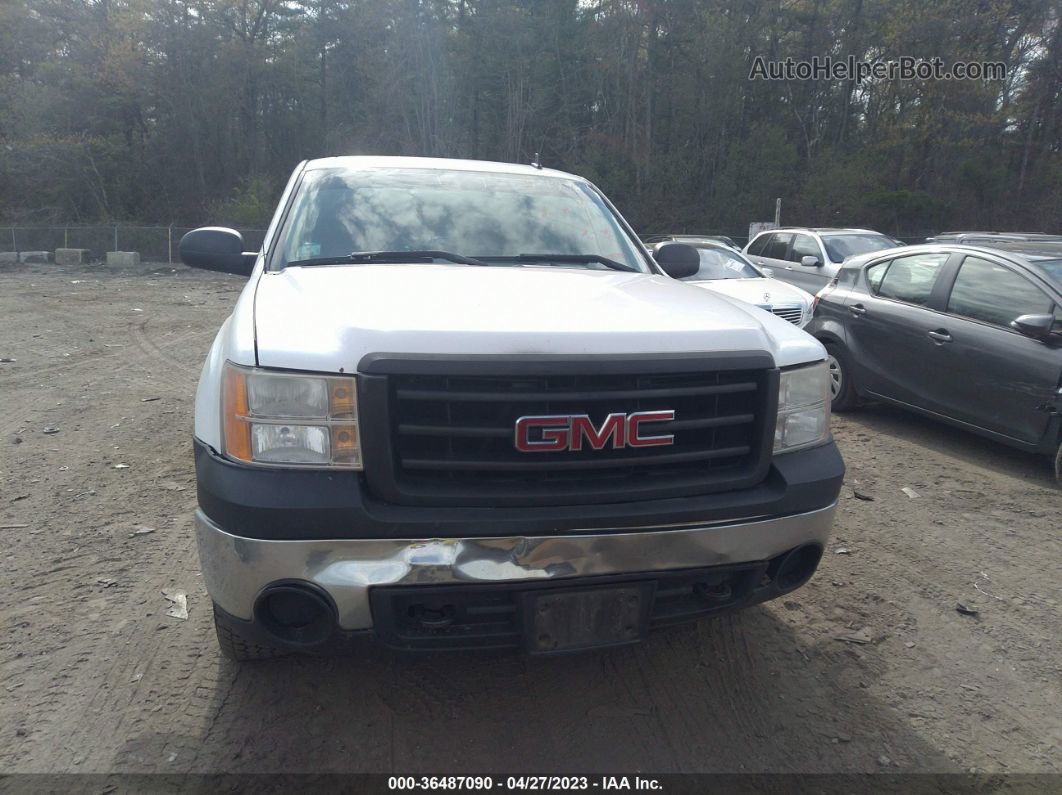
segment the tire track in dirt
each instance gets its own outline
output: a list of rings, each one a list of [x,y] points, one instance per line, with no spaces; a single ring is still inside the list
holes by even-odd
[[[193,331],[186,332],[168,337],[162,349],[145,338],[143,346],[138,341],[137,350],[129,346],[109,347],[104,351],[90,353],[69,361],[49,362],[43,376],[50,378],[68,373],[87,366],[106,364],[107,360],[115,358],[125,360],[116,367],[107,369],[108,374],[118,373],[137,364],[142,364],[151,358],[157,358],[161,355],[165,361],[173,361],[164,353],[165,349],[177,346],[191,339],[205,338],[201,332]],[[29,371],[7,374],[2,383],[13,387],[20,386],[27,382],[40,382],[42,374]],[[198,371],[185,365],[179,368],[198,377]],[[130,351],[137,355],[137,359],[129,359]],[[180,383],[187,386],[185,382]]]
[[[119,359],[118,363],[106,369],[107,377],[111,378],[124,374],[134,367],[144,367],[147,362],[160,356],[167,358],[163,350],[149,342],[145,347],[138,346],[134,356],[130,357],[131,348],[125,348],[49,366],[45,374],[48,381],[68,377],[82,369],[106,366],[111,359]],[[16,398],[5,401],[0,406],[0,434],[13,433],[24,424],[20,418],[37,411],[41,405],[40,397],[30,396],[20,401]],[[42,380],[39,374],[26,373],[9,376],[0,382],[6,392],[42,388],[36,385]],[[161,380],[169,387],[184,394],[195,390],[195,382],[167,375]],[[199,335],[193,331],[167,339],[167,347],[179,345]],[[149,347],[154,347],[158,354],[153,354]]]
[[[199,373],[198,368],[189,365],[167,354],[148,338],[146,331],[148,320],[146,319],[136,325],[132,326],[132,330],[134,338],[141,350],[168,366],[165,372],[170,373],[172,368],[176,368],[193,377],[198,377]]]
[[[16,710],[5,709],[4,725],[25,725],[31,742],[0,745],[2,769],[108,771],[120,755],[137,756],[128,741],[167,708],[194,724],[197,703],[204,720],[212,706],[209,670],[217,668],[216,655],[203,656],[206,624],[190,519],[195,491],[165,492],[168,501],[179,503],[177,523],[145,515],[143,498],[159,494],[145,469],[123,477],[88,468],[101,494],[76,508],[91,521],[86,526],[69,499],[33,494],[18,510],[43,510],[27,532],[48,524],[48,531],[24,538],[36,549],[38,563],[22,567],[18,590],[0,589],[4,625],[27,624],[0,643],[6,674],[36,696]],[[69,311],[26,294],[18,298],[25,312],[16,322],[46,325],[55,339],[133,337],[134,345],[83,352],[76,361],[46,364],[46,369],[28,370],[0,381],[13,398],[0,409],[0,428],[40,412],[41,395],[88,372],[115,384],[108,398],[48,409],[49,415],[78,414],[59,424],[82,426],[79,435],[55,437],[65,453],[107,447],[109,424],[123,394],[131,395],[126,408],[136,435],[164,439],[188,427],[132,400],[140,394],[127,389],[127,371],[141,369],[157,386],[186,395],[194,391],[195,376],[187,367],[175,367],[165,350],[202,338],[204,352],[222,313],[216,308],[202,308],[205,321],[154,341],[145,323],[130,328],[128,320],[106,310],[107,296],[101,293],[99,305]],[[164,767],[174,745],[186,765],[192,756],[191,741],[165,740],[152,734],[157,744],[138,768]],[[181,588],[189,593],[191,615],[187,623],[164,617],[163,589]],[[155,534],[128,539],[126,527],[135,527],[138,520],[157,526]],[[36,460],[34,471],[56,467]],[[18,654],[28,641],[35,654]],[[114,587],[96,582],[104,574]],[[39,452],[46,460],[55,456],[44,449]],[[182,468],[191,469],[190,453]],[[77,450],[66,447],[76,438]]]
[[[129,369],[154,360],[162,361],[172,366],[161,371],[167,384],[186,392],[189,385],[185,378],[172,378],[172,367],[198,377],[198,371],[167,354],[164,349],[150,340],[145,331],[148,322],[145,318],[137,325],[122,327],[122,333],[125,338],[132,335],[136,347],[108,348],[106,343],[95,343],[104,347],[99,350],[79,356],[72,361],[48,362],[44,371],[26,370],[5,375],[0,382],[8,394],[29,382],[56,381],[86,367],[104,367],[112,360],[119,360],[106,370],[109,377],[123,374]],[[58,308],[46,297],[35,291],[23,291],[16,297],[19,310],[25,317],[19,323],[37,323],[36,318],[43,315],[50,318],[49,324],[72,329],[76,334],[62,334],[59,338],[71,338],[78,335],[87,340],[106,332],[93,318],[78,317],[66,308]],[[19,419],[39,405],[39,397],[27,396],[24,400],[9,399],[0,404],[0,433],[12,433],[23,424]],[[192,327],[166,340],[165,348],[180,345],[191,338],[203,338],[203,356],[214,333],[210,328],[199,329]],[[94,306],[78,307],[97,312]]]
[[[843,537],[853,554],[839,557],[827,555],[830,574],[859,584],[865,601],[851,606],[857,624],[872,626],[892,668],[922,671],[917,685],[890,695],[895,707],[907,702],[918,719],[943,728],[965,720],[970,739],[948,742],[946,756],[967,768],[972,761],[965,749],[973,743],[987,755],[977,765],[1005,760],[1005,748],[1021,742],[1026,763],[1057,772],[1057,738],[1062,737],[1062,719],[1057,712],[1047,732],[1030,732],[1028,728],[1042,722],[1043,699],[1027,683],[1059,681],[1061,649],[1057,630],[1062,594],[1056,578],[1035,577],[1045,559],[1057,559],[1062,542],[1049,528],[1062,503],[1062,493],[1041,483],[1043,461],[1014,452],[1014,462],[1031,469],[1021,480],[981,462],[956,455],[947,447],[918,447],[899,437],[863,433],[883,420],[873,408],[838,420],[836,432],[849,460],[848,479],[876,502],[851,501],[848,489],[843,495],[834,536]],[[973,586],[985,569],[992,573],[991,586],[1005,597],[991,598]],[[981,611],[978,617],[961,617],[955,609],[960,602]],[[913,500],[900,492],[901,485],[913,485],[920,496]],[[955,649],[963,649],[961,667],[953,657]],[[1057,688],[1041,695],[1058,700]],[[960,446],[972,445],[971,439],[959,437]]]
[[[88,585],[83,577],[72,583],[65,572],[75,562],[84,573],[102,569],[95,549],[62,560],[37,574],[29,593],[48,593],[48,604],[41,609],[51,615],[61,630],[46,661],[33,661],[15,675],[35,675],[46,696],[32,714],[33,733],[44,756],[31,755],[19,762],[30,770],[68,769],[103,772],[128,764],[134,769],[164,769],[179,758],[184,765],[192,758],[196,734],[191,730],[205,724],[210,712],[217,657],[207,645],[209,603],[196,575],[194,539],[188,519],[148,537],[113,542],[127,553],[120,568],[105,571],[119,582],[119,590],[103,589],[100,598],[106,601],[86,617],[77,592]],[[188,592],[190,619],[183,622],[164,616],[167,604],[160,592],[177,588]],[[116,627],[105,619],[111,612],[129,616],[131,604],[141,606]],[[91,670],[71,671],[69,660],[91,661]],[[168,717],[152,730],[143,728],[156,715]],[[141,742],[128,746],[129,736],[142,736]]]

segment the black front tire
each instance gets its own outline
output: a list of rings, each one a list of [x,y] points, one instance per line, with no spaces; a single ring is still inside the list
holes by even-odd
[[[853,410],[861,404],[855,387],[853,370],[850,357],[846,349],[833,343],[825,345],[828,355],[827,361],[831,383],[831,407],[833,412],[843,412]]]
[[[1055,458],[1054,467],[1056,480],[1061,487],[1062,485],[1062,444],[1061,442]]]
[[[252,661],[277,658],[286,655],[286,651],[278,647],[263,643],[258,639],[242,634],[231,622],[220,616],[215,607],[214,620],[219,647],[224,656],[235,661]]]

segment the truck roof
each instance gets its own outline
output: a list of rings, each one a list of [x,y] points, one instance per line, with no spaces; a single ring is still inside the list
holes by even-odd
[[[538,167],[528,164],[518,164],[490,161],[440,158],[391,156],[335,156],[311,160],[305,165],[306,170],[315,170],[329,168],[343,168],[351,170],[357,170],[381,168],[398,169],[402,168],[475,171],[502,174],[517,174],[531,176],[545,176],[585,181],[583,177],[552,169]]]

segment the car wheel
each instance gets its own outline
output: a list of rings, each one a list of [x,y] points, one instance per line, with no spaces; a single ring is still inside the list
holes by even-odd
[[[858,407],[859,399],[855,387],[853,373],[848,354],[844,349],[837,345],[827,344],[827,365],[830,379],[831,407],[834,412],[844,412]]]
[[[219,616],[215,609],[214,620],[217,637],[220,649],[224,656],[234,661],[249,661],[269,659],[285,656],[286,652],[278,647],[264,644],[259,640],[244,636],[231,622],[226,621]]]
[[[1055,458],[1055,476],[1059,485],[1062,486],[1062,444],[1061,442]]]

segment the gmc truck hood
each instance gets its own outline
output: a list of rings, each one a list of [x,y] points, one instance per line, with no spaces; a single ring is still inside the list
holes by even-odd
[[[433,264],[296,267],[263,274],[257,286],[254,310],[257,354],[259,366],[326,372],[354,372],[364,354],[375,353],[498,355],[545,354],[625,354],[742,351],[768,351],[780,367],[824,359],[824,350],[818,342],[792,325],[758,309],[663,276],[553,267],[488,267]]]

